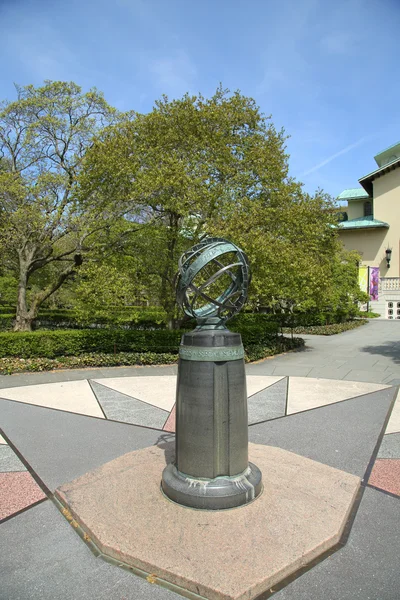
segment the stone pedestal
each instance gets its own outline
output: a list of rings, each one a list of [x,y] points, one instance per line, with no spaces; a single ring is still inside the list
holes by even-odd
[[[162,477],[162,489],[170,499],[180,504],[200,509],[223,509],[236,507],[254,500],[262,490],[261,472],[256,466],[248,461],[248,431],[247,398],[243,347],[240,334],[223,329],[198,329],[184,335],[182,340],[178,370],[176,405],[176,461],[165,468]]]

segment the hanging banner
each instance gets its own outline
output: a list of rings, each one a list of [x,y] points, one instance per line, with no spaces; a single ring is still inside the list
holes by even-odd
[[[371,300],[378,300],[379,277],[379,267],[370,267],[370,274],[369,291]]]
[[[360,266],[359,268],[358,277],[360,289],[364,292],[369,292],[368,271],[368,267],[366,266]]]

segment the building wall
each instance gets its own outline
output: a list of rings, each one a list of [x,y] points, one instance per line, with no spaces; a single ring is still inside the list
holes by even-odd
[[[385,228],[378,228],[376,229],[344,230],[339,231],[339,236],[346,249],[351,250],[357,250],[361,255],[363,265],[380,267],[381,271],[381,276],[391,276],[386,274],[387,269],[386,266],[385,243],[389,230]],[[393,269],[390,266],[390,271]]]
[[[347,209],[348,219],[350,220],[365,216],[364,215],[364,201],[362,200],[349,200]]]
[[[384,228],[357,230],[339,230],[339,235],[346,248],[350,250],[358,250],[362,256],[362,264],[369,266],[375,266],[380,267],[380,277],[400,277],[400,168],[381,176],[373,182],[373,215],[375,219],[386,222],[390,225],[389,229]],[[348,215],[349,219],[357,218],[363,215],[363,201],[358,201],[349,202]],[[392,255],[389,270],[386,266],[386,256],[385,251],[387,247],[392,247]]]
[[[374,206],[374,218],[387,222],[390,226],[385,241],[385,246],[383,251],[388,247],[392,247],[392,255],[391,264],[385,276],[390,277],[400,277],[400,250],[399,246],[400,242],[400,169],[396,169],[373,181]]]

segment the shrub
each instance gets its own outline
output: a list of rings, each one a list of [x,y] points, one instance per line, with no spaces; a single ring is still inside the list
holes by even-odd
[[[85,353],[92,352],[102,353],[135,352],[172,353],[177,352],[184,330],[144,330],[106,329],[72,329],[70,330],[41,330],[17,333],[12,332],[0,333],[0,357],[12,356],[23,358],[39,357],[53,358],[60,356],[78,356]],[[267,323],[258,325],[233,325],[232,330],[241,333],[244,346],[272,343],[277,334],[278,327],[276,323]]]
[[[77,356],[90,352],[103,353],[126,352],[147,352],[162,353],[177,352],[182,333],[181,331],[156,330],[120,330],[114,329],[108,330],[102,329],[88,330],[77,330],[41,331],[16,333],[12,332],[0,333],[0,357],[12,356],[21,358],[40,357],[54,358],[58,356]]]
[[[288,327],[292,328],[316,326],[321,326],[345,322],[354,317],[357,313],[358,308],[354,313],[346,310],[309,312],[301,313],[284,314],[280,315],[280,321],[281,327]]]
[[[12,329],[14,324],[15,317],[15,313],[3,313],[5,314],[0,314],[0,331],[6,331]]]
[[[44,371],[58,369],[92,367],[130,366],[137,365],[164,365],[177,363],[178,357],[177,350],[173,353],[145,352],[119,352],[115,354],[99,353],[85,353],[78,356],[60,356],[56,358],[37,357],[29,358],[22,358],[10,357],[0,358],[0,374],[4,375],[21,372]],[[297,338],[292,339],[281,337],[272,339],[267,345],[253,344],[245,347],[245,362],[257,360],[296,348],[304,345],[304,340]]]
[[[291,338],[279,337],[270,341],[270,344],[252,344],[245,348],[245,362],[251,362],[281,353],[304,346],[305,341],[301,338]]]
[[[110,310],[107,316],[98,316],[84,319],[72,309],[41,309],[37,317],[33,323],[33,329],[75,329],[98,328],[109,328],[118,327],[126,329],[166,329],[166,315],[162,308],[156,307],[126,307],[126,309]],[[12,329],[15,317],[15,311],[8,309],[8,311],[0,312],[0,330],[8,330]]]
[[[80,356],[62,356],[55,359],[41,357],[37,358],[22,359],[13,357],[0,358],[0,374],[4,375],[21,372],[32,372],[45,371],[57,369],[92,367],[131,366],[132,365],[157,365],[173,364],[177,362],[177,354],[167,353],[124,353],[110,354],[94,353],[84,354]]]
[[[379,313],[377,313],[370,311],[360,311],[357,316],[360,318],[364,318],[366,319],[373,318],[377,318],[381,316]]]
[[[363,320],[356,320],[342,323],[318,326],[300,326],[293,329],[285,329],[284,327],[284,332],[292,332],[296,334],[305,334],[324,335],[326,336],[338,334],[346,331],[354,329],[367,323]]]

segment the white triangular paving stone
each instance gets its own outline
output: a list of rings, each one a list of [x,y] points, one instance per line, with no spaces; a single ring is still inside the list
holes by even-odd
[[[301,377],[289,377],[288,403],[287,414],[291,414],[334,403],[340,401],[363,395],[390,387],[386,385],[363,382],[358,382]]]
[[[108,419],[154,428],[162,429],[169,415],[168,411],[159,408],[148,403],[122,393],[101,384],[95,381],[91,381],[91,386],[100,404]]]
[[[2,444],[6,445],[7,443],[1,435],[0,436],[0,444]]]
[[[129,377],[94,379],[94,381],[122,393],[157,407],[170,411],[175,401],[176,385],[176,375],[171,376],[157,376]]]
[[[283,376],[247,376],[246,379],[247,389],[247,393],[248,397],[249,397],[270,386],[274,384],[283,379]]]
[[[104,415],[93,393],[87,380],[62,382],[1,389],[0,392],[0,398],[18,401],[45,407],[59,409],[65,411],[104,418]]]
[[[385,434],[400,432],[400,391],[399,391],[388,423],[387,428]]]
[[[122,393],[133,397],[163,409],[170,411],[175,403],[176,387],[176,375],[172,376],[158,376],[128,377],[96,379],[94,381]],[[246,376],[248,397],[273,384],[282,379],[282,376]]]

